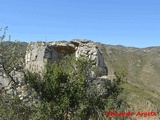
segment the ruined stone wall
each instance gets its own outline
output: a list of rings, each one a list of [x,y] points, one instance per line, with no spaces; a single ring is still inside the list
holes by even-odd
[[[36,42],[28,44],[25,57],[25,70],[38,73],[42,75],[45,70],[45,65],[49,62],[57,61],[63,57],[65,55],[74,53],[74,54],[77,59],[83,57],[87,58],[91,60],[93,66],[98,66],[102,68],[105,74],[102,74],[102,76],[97,78],[98,79],[94,79],[93,83],[97,84],[97,88],[93,89],[96,90],[101,94],[107,94],[107,90],[100,86],[105,84],[100,84],[105,80],[107,80],[107,68],[104,62],[104,61],[103,57],[95,43],[91,41],[81,40],[73,40],[69,42],[64,41],[50,42],[49,43],[43,42]],[[19,97],[24,102],[28,104],[32,104],[32,102],[34,103],[38,100],[39,100],[38,96],[34,90],[35,89],[31,89],[31,87],[23,81],[24,74],[21,72],[15,71],[14,75],[13,76],[17,83],[19,83],[14,88],[11,84],[8,86],[9,81],[7,77],[3,76],[4,77],[0,76],[0,89],[1,91],[3,87],[3,91],[7,93],[13,93]]]
[[[94,42],[86,40],[73,40],[69,42],[63,41],[51,42],[47,43],[43,42],[38,42],[30,43],[27,48],[25,59],[25,69],[26,69],[32,72],[43,73],[44,69],[45,71],[45,66],[47,62],[52,62],[58,60],[64,55],[75,53],[75,57],[78,58],[83,57],[87,58],[91,60],[93,66],[98,66],[102,68],[105,72],[107,75],[107,68],[104,62],[104,61],[103,57],[98,48],[95,44]]]

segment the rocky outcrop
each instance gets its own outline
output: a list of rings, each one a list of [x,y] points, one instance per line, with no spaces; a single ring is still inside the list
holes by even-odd
[[[65,41],[49,42],[48,43],[42,42],[38,42],[30,43],[27,48],[25,58],[25,69],[26,69],[32,72],[36,72],[42,74],[45,70],[45,65],[50,62],[57,61],[67,54],[71,54],[75,53],[75,57],[77,58],[81,58],[84,57],[90,60],[91,60],[93,66],[97,66],[102,68],[106,76],[108,73],[107,68],[104,62],[103,56],[94,42],[87,40],[73,40],[69,42]]]
[[[74,54],[77,59],[82,58],[90,59],[92,66],[96,66],[101,67],[103,71],[102,76],[94,80],[92,84],[96,84],[98,89],[94,88],[93,89],[93,90],[97,90],[96,93],[97,91],[100,95],[104,94],[103,95],[107,93],[106,89],[103,89],[106,87],[100,87],[101,83],[103,83],[107,80],[107,76],[106,76],[108,73],[106,65],[105,65],[103,57],[99,49],[94,42],[86,40],[73,40],[69,42],[65,41],[47,42],[49,43],[43,42],[36,42],[28,44],[25,57],[25,70],[38,73],[42,75],[44,73],[46,64],[48,63],[52,63],[53,61],[57,61],[61,59],[66,55],[70,54]],[[20,99],[21,100],[29,105],[31,105],[31,103],[35,103],[39,99],[37,94],[34,89],[33,89],[29,86],[30,85],[25,83],[24,78],[24,73],[19,71],[15,71],[11,72],[13,73],[12,75],[15,80],[17,84],[12,86],[13,85],[8,83],[10,83],[10,80],[6,77],[8,76],[2,75],[0,77],[0,92],[17,95]],[[105,80],[104,79],[105,76]]]

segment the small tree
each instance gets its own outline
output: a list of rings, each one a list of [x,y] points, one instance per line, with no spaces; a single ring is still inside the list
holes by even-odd
[[[120,81],[119,79],[114,80],[114,82],[109,84],[105,84],[105,79],[102,84],[104,84],[104,89],[108,92],[106,96],[106,94],[100,94],[97,90],[97,84],[95,84],[94,80],[92,80],[98,77],[99,73],[94,71],[95,75],[94,76],[91,74],[93,69],[89,61],[85,59],[79,59],[77,60],[73,57],[68,56],[63,58],[64,59],[59,62],[55,62],[51,65],[48,65],[42,81],[40,83],[38,80],[38,76],[36,79],[36,74],[30,74],[29,72],[29,76],[25,76],[26,80],[29,82],[30,86],[34,88],[39,94],[41,98],[41,103],[39,107],[34,108],[34,112],[32,116],[36,119],[57,119],[62,120],[64,119],[64,115],[68,116],[68,115],[72,118],[78,117],[78,118],[87,120],[91,117],[98,119],[98,117],[104,118],[105,116],[105,112],[106,108],[117,108],[118,104],[117,106],[118,101],[116,100],[118,95],[120,94],[121,90],[119,87]],[[110,103],[114,103],[114,105],[109,105]],[[98,68],[93,68],[97,71]]]
[[[16,42],[11,42],[10,38],[11,38],[9,35],[9,40],[5,40],[6,34],[6,30],[7,32],[8,27],[5,27],[4,31],[0,38],[0,75],[3,76],[5,75],[10,80],[9,84],[12,83],[16,84],[17,81],[14,79],[13,74],[16,69],[18,69],[18,67],[20,63],[20,58],[22,58],[22,52],[23,54],[20,43],[15,41]],[[1,28],[0,30],[2,30]]]
[[[122,90],[120,87],[121,81],[121,77],[118,77],[111,82],[105,79],[100,83],[104,86],[100,86],[106,91],[106,93],[98,91],[96,81],[101,81],[95,79],[98,79],[101,71],[98,67],[93,68],[89,60],[84,59],[80,59],[76,60],[73,56],[66,56],[62,60],[46,66],[46,72],[43,77],[43,80],[39,81],[38,75],[29,73],[28,76],[26,73],[25,78],[32,88],[33,88],[39,93],[41,100],[39,106],[33,108],[33,113],[30,118],[37,119],[51,119],[66,120],[65,117],[70,117],[70,120],[73,118],[76,119],[87,120],[91,118],[98,119],[104,119],[106,118],[105,114],[106,110],[119,110],[125,102],[125,100],[117,97],[121,94]],[[94,75],[91,74],[94,72]]]
[[[15,71],[19,70],[20,60],[23,56],[22,56],[23,51],[22,51],[20,43],[15,41],[16,42],[11,42],[11,38],[10,35],[8,40],[5,40],[7,28],[6,26],[1,36],[0,37],[0,76],[4,77],[5,75],[5,79],[3,80],[9,79],[9,84],[7,85],[11,85],[13,86],[9,88],[15,89],[17,84],[17,81],[14,76]],[[10,92],[6,93],[6,88],[5,90],[3,86],[0,90],[0,119],[9,120],[20,120],[29,119],[30,107],[29,107],[25,104],[20,99],[16,94],[10,94]],[[1,31],[2,31],[2,27],[0,30]]]

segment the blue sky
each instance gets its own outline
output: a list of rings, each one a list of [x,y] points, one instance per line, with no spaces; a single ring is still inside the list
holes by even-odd
[[[0,27],[8,26],[9,27],[7,35],[11,35],[12,40],[18,40],[27,42],[40,40],[47,41],[65,40],[78,39],[87,39],[106,44],[120,45],[139,47],[160,46],[160,0],[0,0]]]

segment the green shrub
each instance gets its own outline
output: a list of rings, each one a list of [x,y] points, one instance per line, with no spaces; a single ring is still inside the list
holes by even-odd
[[[18,96],[14,96],[10,94],[0,94],[0,119],[5,120],[28,120],[31,113],[31,109],[30,107],[25,105],[19,98]]]
[[[113,82],[107,82],[110,84],[105,84],[106,81],[103,81],[104,87],[105,90],[106,88],[107,94],[101,95],[97,92],[97,85],[92,81],[98,77],[99,77],[99,73],[94,71],[94,77],[91,73],[93,69],[89,61],[84,59],[75,60],[75,58],[68,56],[61,61],[57,63],[55,61],[52,65],[48,65],[42,81],[41,84],[38,84],[38,75],[29,73],[28,78],[27,76],[25,77],[29,83],[31,87],[33,87],[39,93],[41,100],[40,104],[32,109],[35,112],[32,112],[31,118],[38,119],[57,119],[62,120],[66,117],[74,118],[77,117],[83,120],[87,120],[92,117],[92,118],[96,119],[101,118],[105,118],[105,114],[106,110],[117,110],[121,108],[125,104],[124,99],[121,98],[123,97],[118,97],[120,94],[122,90],[120,87],[121,82],[121,78],[120,77],[113,80]]]

